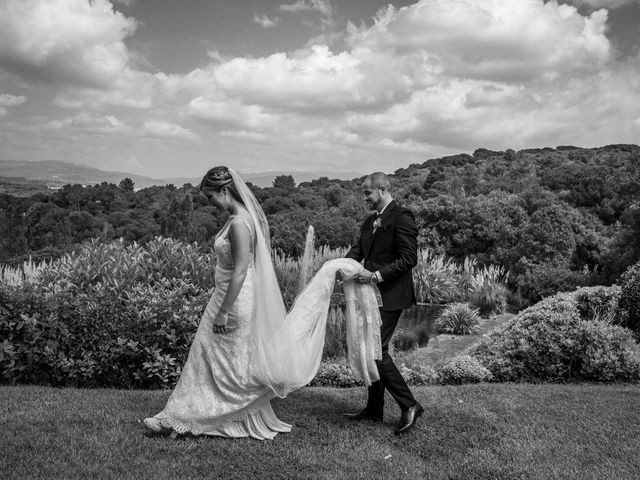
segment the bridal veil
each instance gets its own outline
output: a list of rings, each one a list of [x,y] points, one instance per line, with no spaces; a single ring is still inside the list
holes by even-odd
[[[375,361],[381,358],[380,335],[380,316],[375,286],[355,284],[353,277],[364,268],[354,260],[341,258],[326,262],[295,300],[291,310],[287,313],[278,283],[271,256],[269,227],[265,215],[256,198],[237,172],[230,170],[235,186],[256,227],[255,263],[256,273],[255,317],[251,327],[251,336],[254,346],[253,353],[259,382],[271,388],[276,395],[283,397],[309,383],[317,373],[322,357],[329,304],[336,277],[336,272],[340,272],[343,279],[346,303],[347,341],[349,361],[352,370],[364,380],[367,386],[379,378]]]

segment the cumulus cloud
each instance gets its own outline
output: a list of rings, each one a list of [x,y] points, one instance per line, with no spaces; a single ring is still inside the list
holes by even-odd
[[[146,136],[161,138],[171,138],[191,141],[198,140],[200,137],[192,131],[174,123],[157,120],[149,120],[144,123],[142,128],[143,132]]]
[[[278,22],[279,22],[279,18],[276,17],[272,19],[265,15],[258,16],[257,14],[254,14],[254,19],[253,17],[254,22],[260,25],[265,28],[270,28],[275,27]]]
[[[280,10],[285,11],[291,12],[310,11],[315,11],[325,16],[331,16],[332,12],[332,8],[329,0],[298,0],[292,4],[283,4],[279,6]]]
[[[14,74],[21,78],[59,84],[68,82],[97,86],[107,86],[126,69],[129,63],[129,55],[123,39],[133,34],[138,22],[115,11],[112,4],[107,0],[80,1],[58,0],[5,0],[0,5],[0,69]]]
[[[26,97],[22,96],[16,96],[8,94],[0,94],[0,107],[9,107],[19,105],[26,101]]]
[[[153,99],[161,95],[160,88],[162,83],[161,76],[126,68],[107,88],[75,88],[63,89],[55,97],[53,101],[54,105],[65,108],[78,109],[88,108],[94,110],[103,110],[113,107],[124,107],[134,109],[145,110],[151,108],[153,104]]]
[[[415,160],[432,153],[468,151],[483,146],[496,149],[567,144],[607,144],[639,138],[640,58],[618,59],[607,36],[607,10],[600,9],[583,16],[575,6],[540,0],[422,0],[402,8],[387,7],[378,12],[372,25],[350,26],[343,32],[343,49],[335,50],[318,38],[306,48],[257,57],[228,57],[218,52],[209,52],[210,62],[187,73],[150,73],[136,69],[122,41],[135,29],[135,22],[105,7],[99,13],[111,22],[112,41],[96,42],[93,35],[83,34],[89,50],[99,43],[106,52],[119,51],[113,45],[122,45],[120,61],[112,63],[109,85],[85,83],[75,88],[60,89],[53,103],[85,113],[50,123],[48,127],[98,133],[122,133],[158,138],[179,138],[199,145],[210,140],[196,135],[200,122],[222,146],[239,139],[275,149],[286,149],[294,163],[301,155],[299,148],[312,159],[317,151],[332,159],[360,155],[364,158],[394,154]],[[281,7],[279,11],[331,15],[329,2],[302,0]],[[91,77],[98,67],[88,60],[76,63],[89,73],[67,68],[64,73],[76,83]],[[36,47],[9,47],[0,42],[0,68],[17,70],[15,60],[7,61],[7,51],[37,51]],[[61,43],[71,59],[82,59],[76,39]],[[57,57],[53,48],[39,68],[41,79]],[[77,8],[84,13],[108,2],[98,0]],[[2,27],[8,22],[0,14],[0,40],[8,38]],[[10,4],[16,12],[22,3],[10,0],[0,8],[0,12]],[[178,125],[185,120],[193,129]]]
[[[391,58],[375,59],[366,52],[355,54],[348,52],[332,53],[327,46],[319,45],[306,50],[300,50],[291,54],[279,53],[261,58],[236,58],[214,66],[210,72],[217,87],[234,96],[238,96],[252,103],[258,103],[276,108],[286,107],[295,110],[306,110],[312,113],[317,112],[341,111],[351,108],[369,107],[393,101],[408,93],[412,81],[401,73],[403,59],[397,61]]]
[[[8,113],[7,107],[10,107],[22,104],[27,100],[24,96],[17,96],[6,94],[0,94],[0,118]]]
[[[222,131],[221,134],[222,137],[233,138],[242,140],[246,140],[254,142],[263,142],[268,139],[267,135],[263,133],[253,131],[241,130],[232,130],[228,131]]]
[[[87,133],[102,134],[121,134],[130,132],[131,128],[126,124],[113,115],[98,115],[86,112],[82,112],[71,117],[67,117],[63,119],[50,121],[45,126],[46,129],[53,130],[68,130],[68,129],[80,131]]]
[[[283,4],[279,6],[279,9],[284,12],[302,13],[312,13],[319,14],[321,23],[323,27],[327,27],[333,25],[334,22],[333,17],[333,10],[329,0],[298,0],[292,4]]]
[[[262,107],[255,105],[247,105],[242,103],[238,100],[233,99],[215,98],[201,96],[195,98],[190,101],[188,109],[188,114],[194,118],[230,126],[234,126],[240,129],[259,129],[266,128],[273,124],[277,121],[277,116],[271,114],[265,113]]]
[[[378,13],[373,27],[351,28],[350,43],[352,49],[366,48],[398,55],[422,57],[422,66],[446,76],[478,78],[496,80],[517,81],[575,71],[596,71],[611,58],[611,46],[605,35],[607,15],[606,11],[598,11],[587,17],[580,16],[575,7],[539,0],[487,0],[480,2],[473,0],[422,0],[414,5],[397,10],[390,6]]]

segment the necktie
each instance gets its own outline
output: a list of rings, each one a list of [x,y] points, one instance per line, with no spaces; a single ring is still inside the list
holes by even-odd
[[[381,215],[382,214],[378,213],[376,214],[376,218],[373,223],[373,233],[375,233],[377,229],[381,226]]]

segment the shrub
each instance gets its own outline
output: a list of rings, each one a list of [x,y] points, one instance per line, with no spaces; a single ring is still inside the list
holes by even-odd
[[[355,375],[347,363],[345,359],[337,360],[335,359],[322,362],[316,375],[310,383],[311,386],[322,386],[338,388],[349,388],[357,386],[363,386],[364,382]],[[398,363],[398,368],[406,383],[413,386],[435,384],[439,382],[439,376],[433,367],[416,364],[408,365],[404,363]]]
[[[603,381],[619,380],[632,381],[640,377],[640,364],[638,360],[638,347],[633,341],[629,331],[618,326],[582,319],[574,295],[565,293],[550,297],[523,311],[506,324],[494,330],[466,352],[488,369],[497,381],[519,381],[523,380],[546,381],[584,380]]]
[[[467,355],[460,355],[455,357],[445,364],[439,370],[439,377],[441,382],[445,384],[452,384],[473,383],[490,381],[494,378],[490,371],[486,368],[474,357]]]
[[[200,252],[197,245],[192,245],[168,238],[157,237],[143,246],[134,242],[127,245],[122,239],[108,243],[98,240],[91,240],[72,253],[52,262],[50,266],[41,271],[39,277],[40,282],[47,291],[54,293],[69,289],[78,292],[105,291],[103,290],[124,291],[138,283],[166,285],[169,281],[188,282],[202,289],[210,289],[214,284],[214,264],[212,255]]]
[[[550,263],[534,264],[527,264],[525,272],[517,277],[516,281],[519,295],[531,305],[536,303],[546,297],[554,295],[559,292],[575,290],[578,287],[588,285],[592,283],[592,274],[574,271],[565,265],[551,262]]]
[[[640,349],[625,329],[612,325],[599,325],[595,323],[581,322],[581,328],[578,333],[584,340],[585,347],[576,355],[576,365],[580,370],[582,379],[597,381],[636,380],[640,379]]]
[[[102,296],[65,291],[47,297],[39,288],[28,285],[16,288],[0,287],[0,304],[4,306],[0,321],[0,337],[4,339],[1,345],[0,364],[2,383],[35,383],[56,386],[137,388],[155,388],[174,385],[185,360],[200,317],[209,296],[205,290],[193,296],[198,287],[185,283],[180,288],[145,285],[133,286],[125,297],[108,290]]]
[[[620,285],[621,289],[620,296],[618,313],[623,326],[630,328],[634,333],[636,338],[640,339],[640,262],[637,262],[636,264],[628,268],[623,274],[620,279]]]
[[[313,380],[310,383],[311,386],[327,386],[341,388],[346,388],[364,385],[362,380],[355,376],[348,364],[343,360],[339,361],[326,361],[321,364],[317,373]]]
[[[596,320],[605,321],[609,323],[617,323],[616,313],[622,289],[618,286],[597,286],[593,287],[582,287],[571,293],[576,302],[576,306],[581,318],[588,320]]]
[[[480,324],[479,310],[473,308],[469,305],[465,303],[456,303],[447,306],[436,320],[435,324],[439,331],[447,333],[467,335],[477,334],[479,331],[479,322]]]
[[[436,384],[440,382],[440,376],[434,368],[430,366],[418,364],[409,365],[404,363],[399,363],[398,369],[408,385],[416,386],[425,385]]]

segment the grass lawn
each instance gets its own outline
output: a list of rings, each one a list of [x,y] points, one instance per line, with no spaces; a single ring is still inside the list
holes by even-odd
[[[399,412],[389,399],[384,424],[350,422],[343,419],[340,412],[357,410],[364,403],[365,389],[305,388],[273,404],[280,419],[295,424],[292,432],[268,441],[184,437],[176,439],[146,435],[137,420],[161,410],[170,392],[161,391],[87,390],[23,386],[0,387],[0,477],[7,479],[42,478],[182,478],[269,479],[273,478],[364,479],[376,478],[465,479],[618,479],[640,479],[640,385],[576,385],[485,384],[456,387],[448,386],[420,387],[412,389],[427,411],[414,430],[398,438],[392,434]]]

